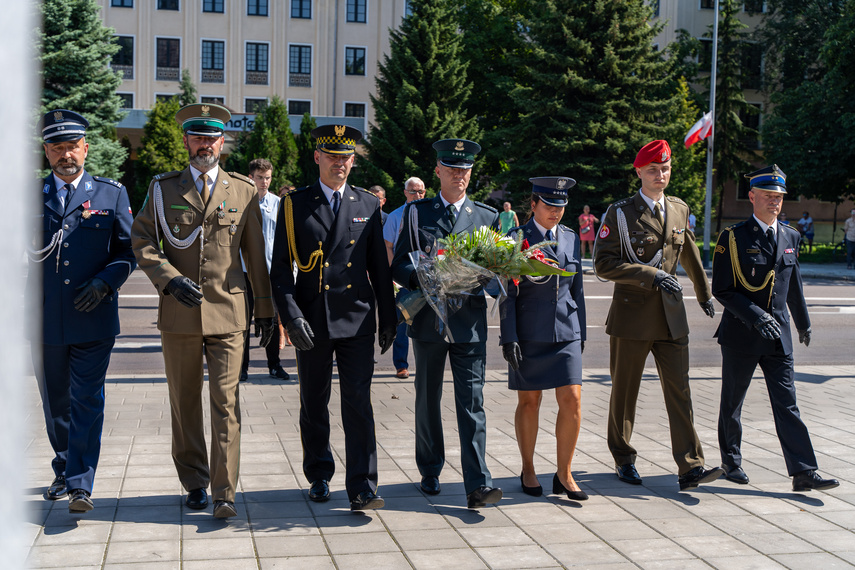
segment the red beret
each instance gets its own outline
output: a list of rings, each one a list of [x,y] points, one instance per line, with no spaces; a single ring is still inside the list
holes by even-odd
[[[639,168],[643,167],[651,163],[664,163],[671,159],[671,150],[666,140],[654,140],[643,147],[638,153],[633,163],[634,167]]]

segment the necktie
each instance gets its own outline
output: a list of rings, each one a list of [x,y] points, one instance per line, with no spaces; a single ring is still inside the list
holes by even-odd
[[[448,216],[452,226],[455,224],[456,220],[456,209],[454,205],[455,204],[449,204],[447,207]]]
[[[776,244],[775,233],[773,229],[770,226],[766,231],[766,235],[770,245],[772,251],[774,252],[776,248]]]
[[[207,205],[208,201],[210,197],[210,191],[208,185],[208,177],[207,173],[203,173],[200,177],[202,181],[202,186],[200,194],[204,205]]]
[[[338,191],[334,191],[331,206],[334,216],[337,216],[340,204],[340,195]]]
[[[654,214],[655,218],[661,223],[664,228],[664,220],[660,206],[661,205],[657,202],[654,206]]]
[[[63,208],[65,210],[66,204],[70,202],[70,198],[73,191],[73,185],[69,183],[63,185],[58,192],[58,195]]]
[[[549,241],[554,241],[553,235],[551,230],[547,230],[545,237],[546,240]]]

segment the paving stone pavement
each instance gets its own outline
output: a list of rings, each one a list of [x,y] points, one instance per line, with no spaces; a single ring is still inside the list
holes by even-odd
[[[167,568],[387,568],[733,568],[841,568],[855,565],[855,367],[796,366],[799,403],[811,433],[822,475],[840,478],[841,487],[827,492],[793,493],[784,466],[762,377],[756,375],[744,407],[744,466],[752,482],[742,487],[721,479],[688,493],[679,493],[662,395],[654,368],[644,371],[634,438],[643,486],[629,486],[616,479],[605,439],[610,382],[607,370],[591,369],[584,371],[582,431],[573,464],[574,476],[591,500],[577,503],[550,493],[538,499],[523,494],[518,481],[520,465],[513,424],[516,395],[507,389],[504,371],[489,371],[485,391],[488,424],[487,453],[494,481],[506,494],[498,506],[474,511],[465,508],[449,373],[443,398],[447,461],[441,494],[432,498],[419,492],[414,453],[412,380],[397,380],[392,373],[378,373],[373,384],[381,489],[387,507],[367,514],[350,513],[343,483],[344,436],[341,427],[336,383],[331,408],[332,444],[341,472],[331,481],[332,499],[320,505],[307,500],[298,425],[299,397],[296,382],[277,382],[261,374],[240,385],[243,426],[238,516],[225,522],[213,518],[210,511],[188,511],[171,460],[167,388],[164,376],[109,376],[102,453],[94,493],[95,510],[84,515],[69,515],[66,501],[46,502],[41,495],[52,478],[50,448],[44,430],[39,398],[32,377],[27,402],[31,438],[28,442],[29,567],[38,568],[162,569]],[[694,368],[691,373],[696,426],[710,465],[719,464],[716,430],[720,369]],[[546,392],[541,413],[536,463],[545,491],[549,491],[554,470],[556,403]]]

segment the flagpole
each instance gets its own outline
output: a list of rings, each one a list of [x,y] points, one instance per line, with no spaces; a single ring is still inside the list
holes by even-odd
[[[715,0],[715,15],[713,35],[710,89],[710,111],[712,124],[707,142],[706,192],[705,201],[704,226],[704,243],[703,264],[705,268],[710,268],[711,209],[713,186],[713,165],[715,130],[715,101],[716,91],[718,32],[719,8],[719,0]]]

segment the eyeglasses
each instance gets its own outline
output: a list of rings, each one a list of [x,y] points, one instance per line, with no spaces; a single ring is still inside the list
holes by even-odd
[[[405,190],[406,193],[413,195],[422,195],[426,193],[426,192],[425,188],[421,190]]]

